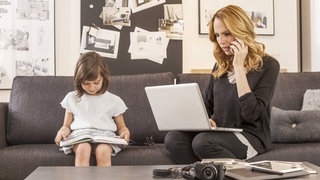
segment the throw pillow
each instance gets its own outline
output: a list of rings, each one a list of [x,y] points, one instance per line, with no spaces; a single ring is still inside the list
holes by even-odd
[[[312,89],[307,89],[304,95],[303,101],[302,110],[320,110],[320,89],[316,89],[310,90]]]
[[[320,110],[307,110],[303,111],[287,110],[283,110],[276,107],[272,107],[271,112],[270,124],[271,138],[272,142],[311,142],[320,141]]]

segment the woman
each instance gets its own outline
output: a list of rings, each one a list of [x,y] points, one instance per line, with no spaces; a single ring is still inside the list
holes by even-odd
[[[210,23],[210,31],[209,38],[214,44],[214,49],[213,53],[216,60],[208,87],[206,91],[205,104],[210,118],[209,121],[213,127],[221,126],[226,127],[242,128],[244,132],[192,132],[172,131],[167,134],[165,138],[165,144],[167,149],[171,154],[173,159],[178,163],[191,163],[206,158],[226,158],[249,159],[268,150],[270,146],[270,131],[269,127],[270,109],[270,101],[272,97],[279,72],[279,64],[276,60],[265,53],[264,45],[255,40],[256,36],[252,22],[244,10],[237,6],[233,5],[229,5],[217,11],[214,15]]]

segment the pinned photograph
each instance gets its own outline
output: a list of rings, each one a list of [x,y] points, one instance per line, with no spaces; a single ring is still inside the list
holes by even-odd
[[[158,27],[159,31],[163,31],[166,32],[167,38],[174,39],[179,39],[181,40],[183,36],[184,23],[183,19],[183,15],[182,4],[165,4],[164,7],[164,19],[159,19],[158,23]]]
[[[128,0],[106,0],[106,3],[104,7],[103,8],[101,15],[100,15],[103,20],[103,24],[106,25],[113,25],[130,26],[131,24],[130,17],[131,13],[130,8],[128,2]]]
[[[130,1],[132,2],[132,13],[135,13],[152,7],[162,4],[166,2],[166,0],[134,0]]]
[[[119,45],[120,32],[100,28],[98,29],[95,27],[83,26],[82,36],[81,43],[80,52],[82,53],[90,51],[94,51],[98,52],[101,56],[106,57],[112,58],[116,59],[117,57]]]
[[[130,32],[130,46],[128,52],[131,53],[131,59],[147,59],[151,61],[162,65],[164,58],[167,58],[167,54],[166,52],[169,41],[169,40],[166,36],[165,32],[151,32],[137,27],[134,32]]]

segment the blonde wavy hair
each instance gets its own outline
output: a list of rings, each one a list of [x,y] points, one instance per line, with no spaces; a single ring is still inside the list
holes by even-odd
[[[242,40],[248,47],[248,54],[244,66],[248,72],[253,69],[258,71],[263,65],[262,61],[262,57],[266,56],[264,44],[260,43],[255,40],[256,36],[254,30],[254,26],[252,22],[246,13],[243,9],[237,6],[233,5],[229,5],[217,11],[212,18],[209,27],[209,39],[214,43],[214,47],[213,54],[217,62],[217,70],[213,74],[214,78],[219,78],[228,71],[232,71],[233,67],[232,63],[233,59],[233,55],[226,55],[219,45],[216,39],[214,25],[214,20],[217,18],[224,22],[226,27],[234,37]]]

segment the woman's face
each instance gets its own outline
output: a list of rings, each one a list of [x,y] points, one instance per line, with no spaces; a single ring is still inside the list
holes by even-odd
[[[231,42],[236,40],[235,38],[227,28],[224,23],[223,21],[218,18],[215,18],[214,21],[214,25],[213,23],[214,29],[214,33],[217,41],[220,47],[225,53],[227,55],[231,55],[233,54],[230,49]]]

